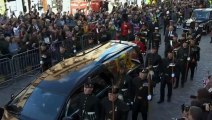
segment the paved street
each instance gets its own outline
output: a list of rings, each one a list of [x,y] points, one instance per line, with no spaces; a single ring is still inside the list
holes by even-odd
[[[176,117],[180,117],[181,109],[181,104],[186,103],[190,103],[190,95],[195,94],[198,88],[202,87],[202,80],[207,74],[208,69],[212,72],[212,44],[209,44],[210,38],[209,36],[203,36],[200,44],[201,50],[201,59],[199,63],[198,64],[198,68],[195,75],[194,81],[192,82],[189,81],[186,83],[184,88],[179,88],[173,91],[172,103],[163,102],[165,103],[158,105],[157,102],[159,99],[159,89],[160,85],[157,85],[155,92],[155,95],[153,101],[151,101],[150,108],[149,120],[172,120],[172,118]],[[9,87],[2,89],[0,89],[0,106],[3,106],[10,99],[10,95],[13,93],[17,93],[19,91],[26,85],[35,78],[33,77],[28,77],[24,79],[20,78],[17,82],[13,84]],[[160,48],[160,52],[163,57],[164,46],[164,42]],[[179,31],[178,29],[178,33],[182,33]],[[181,36],[181,34],[178,35]]]
[[[173,90],[173,94],[171,103],[165,102],[161,104],[157,104],[157,102],[159,99],[159,89],[160,85],[157,85],[157,87],[155,91],[156,96],[155,94],[153,101],[151,103],[150,109],[149,120],[171,120],[176,117],[179,118],[181,115],[181,106],[183,103],[188,104],[190,104],[190,95],[195,95],[198,88],[202,87],[203,83],[202,81],[203,79],[207,74],[208,69],[212,74],[212,44],[208,43],[210,42],[210,37],[208,36],[203,36],[200,45],[201,50],[200,57],[200,61],[198,64],[198,68],[196,72],[195,70],[195,74],[194,81],[191,82],[188,77],[188,80],[184,88],[180,88]],[[162,46],[159,53],[163,53],[164,49]],[[179,29],[177,33],[181,33]],[[178,34],[178,36],[181,36],[181,34]],[[166,91],[167,93],[167,88]]]

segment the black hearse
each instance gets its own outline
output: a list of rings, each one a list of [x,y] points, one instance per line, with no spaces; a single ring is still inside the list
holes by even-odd
[[[77,96],[81,93],[83,89],[83,85],[89,78],[94,84],[94,94],[101,99],[107,95],[107,90],[112,84],[112,80],[114,84],[120,80],[119,75],[119,69],[123,69],[119,64],[125,65],[124,69],[126,70],[129,77],[133,77],[141,66],[143,62],[143,59],[136,45],[133,43],[121,41],[112,41],[101,45],[101,44],[91,49],[89,49],[78,54],[74,57],[67,59],[57,64],[51,68],[41,74],[38,78],[23,89],[20,93],[13,97],[11,99],[5,106],[6,107],[0,109],[3,113],[2,120],[70,120],[72,116],[78,116],[78,108],[76,108]],[[124,82],[123,80],[120,82]]]

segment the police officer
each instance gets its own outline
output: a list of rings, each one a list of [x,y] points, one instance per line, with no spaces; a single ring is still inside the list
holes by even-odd
[[[61,44],[59,48],[60,56],[59,60],[60,59],[61,62],[63,60],[71,57],[71,55],[70,50],[69,52],[64,44]]]
[[[41,60],[42,70],[44,71],[51,67],[51,55],[48,50],[48,47],[46,43],[42,43],[40,47]]]
[[[101,103],[102,107],[100,108],[102,109],[101,112],[101,120],[127,120],[128,116],[129,107],[122,101],[118,99],[118,89],[114,87],[112,88],[110,88],[108,92],[108,97],[104,98],[103,99]]]
[[[148,98],[148,85],[149,87],[147,77],[148,70],[144,69],[142,71],[142,68],[139,72],[139,76],[133,79],[132,83],[134,90],[133,88],[132,95],[134,95],[134,101],[132,109],[132,120],[137,120],[138,116],[138,113],[141,112],[143,120],[147,120],[148,116],[148,105],[149,107]]]
[[[153,87],[157,86],[156,85],[156,82],[157,84],[160,80],[159,76],[161,60],[161,56],[158,54],[157,49],[159,49],[155,46],[153,46],[150,53],[147,54],[146,59],[145,67],[150,67],[148,68],[153,69],[154,73],[154,75],[152,77],[151,84],[150,82],[151,86],[150,84],[151,88],[151,95],[153,95]]]
[[[90,81],[84,84],[84,91],[83,93],[79,95],[77,106],[78,107],[80,111],[79,110],[80,116],[80,120],[99,120],[100,114],[100,103],[98,99],[95,95],[92,94],[94,87],[93,83]]]
[[[179,70],[181,77],[181,87],[184,87],[184,83],[186,82],[187,78],[186,74],[188,69],[188,58],[189,52],[188,45],[187,41],[184,41],[182,45],[178,51],[177,58],[179,66]],[[179,81],[178,79],[176,82],[176,88],[178,87]]]
[[[155,32],[154,30],[153,37],[152,46],[155,46],[156,46],[158,49],[161,42],[161,34],[159,32],[159,28],[157,27],[155,27]],[[155,45],[153,45],[153,44],[154,44]]]
[[[175,77],[174,79],[175,75],[174,77],[175,73],[175,63],[176,63],[174,58],[173,53],[172,51],[169,51],[167,57],[168,58],[163,59],[163,61],[161,67],[161,75],[162,77],[160,89],[160,101],[159,99],[158,104],[162,103],[164,102],[165,92],[165,88],[167,84],[168,89],[168,93],[167,97],[168,97],[167,101],[169,102],[171,101],[172,91],[172,87]]]
[[[195,67],[197,66],[197,63],[200,59],[200,46],[199,48],[196,44],[195,46],[195,41],[192,39],[190,39],[190,55],[189,68],[191,72],[190,77],[191,82],[193,80]]]

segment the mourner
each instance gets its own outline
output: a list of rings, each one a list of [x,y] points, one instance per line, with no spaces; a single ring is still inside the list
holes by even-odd
[[[49,51],[48,52],[48,47],[46,43],[42,43],[40,47],[41,60],[42,70],[44,71],[51,67],[51,55]]]
[[[190,48],[189,46],[190,56],[189,54],[190,59],[189,68],[191,72],[190,76],[190,80],[192,81],[194,77],[194,73],[196,66],[197,68],[197,63],[200,59],[200,49],[196,44],[195,46],[195,41],[192,39],[190,39]]]
[[[173,36],[176,36],[177,38],[177,33],[175,32],[174,31],[173,25],[172,27],[171,25],[168,29],[168,31],[166,31],[165,38],[164,43],[165,41],[165,54],[164,54],[166,58],[167,55],[168,50],[169,51],[171,46],[170,43],[173,39]]]
[[[153,47],[153,43],[158,49],[159,47],[159,46],[161,43],[161,34],[159,32],[159,28],[157,27],[155,27],[155,32],[154,30],[153,37],[152,45]]]
[[[200,28],[198,23],[195,23],[194,32],[193,30],[194,34],[194,38],[196,39],[196,45],[200,45],[199,44],[201,40],[202,31],[201,28]]]
[[[71,53],[69,52],[64,44],[61,44],[59,48],[60,56],[60,61],[61,61],[70,57],[71,57]]]
[[[178,51],[177,58],[179,66],[179,70],[181,77],[181,87],[184,87],[184,83],[186,82],[187,78],[188,65],[189,55],[188,57],[189,53],[188,45],[187,41],[184,41],[181,47]],[[179,81],[178,79],[176,82],[176,88],[178,87]]]

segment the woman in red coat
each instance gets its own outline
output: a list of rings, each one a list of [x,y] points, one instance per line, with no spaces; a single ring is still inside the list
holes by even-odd
[[[130,24],[126,21],[124,21],[121,25],[121,34],[124,39],[128,34],[128,30],[130,29]]]
[[[132,42],[138,45],[137,46],[139,47],[141,53],[145,53],[146,51],[146,47],[144,43],[140,41],[139,37],[136,35],[135,38],[136,39]]]

